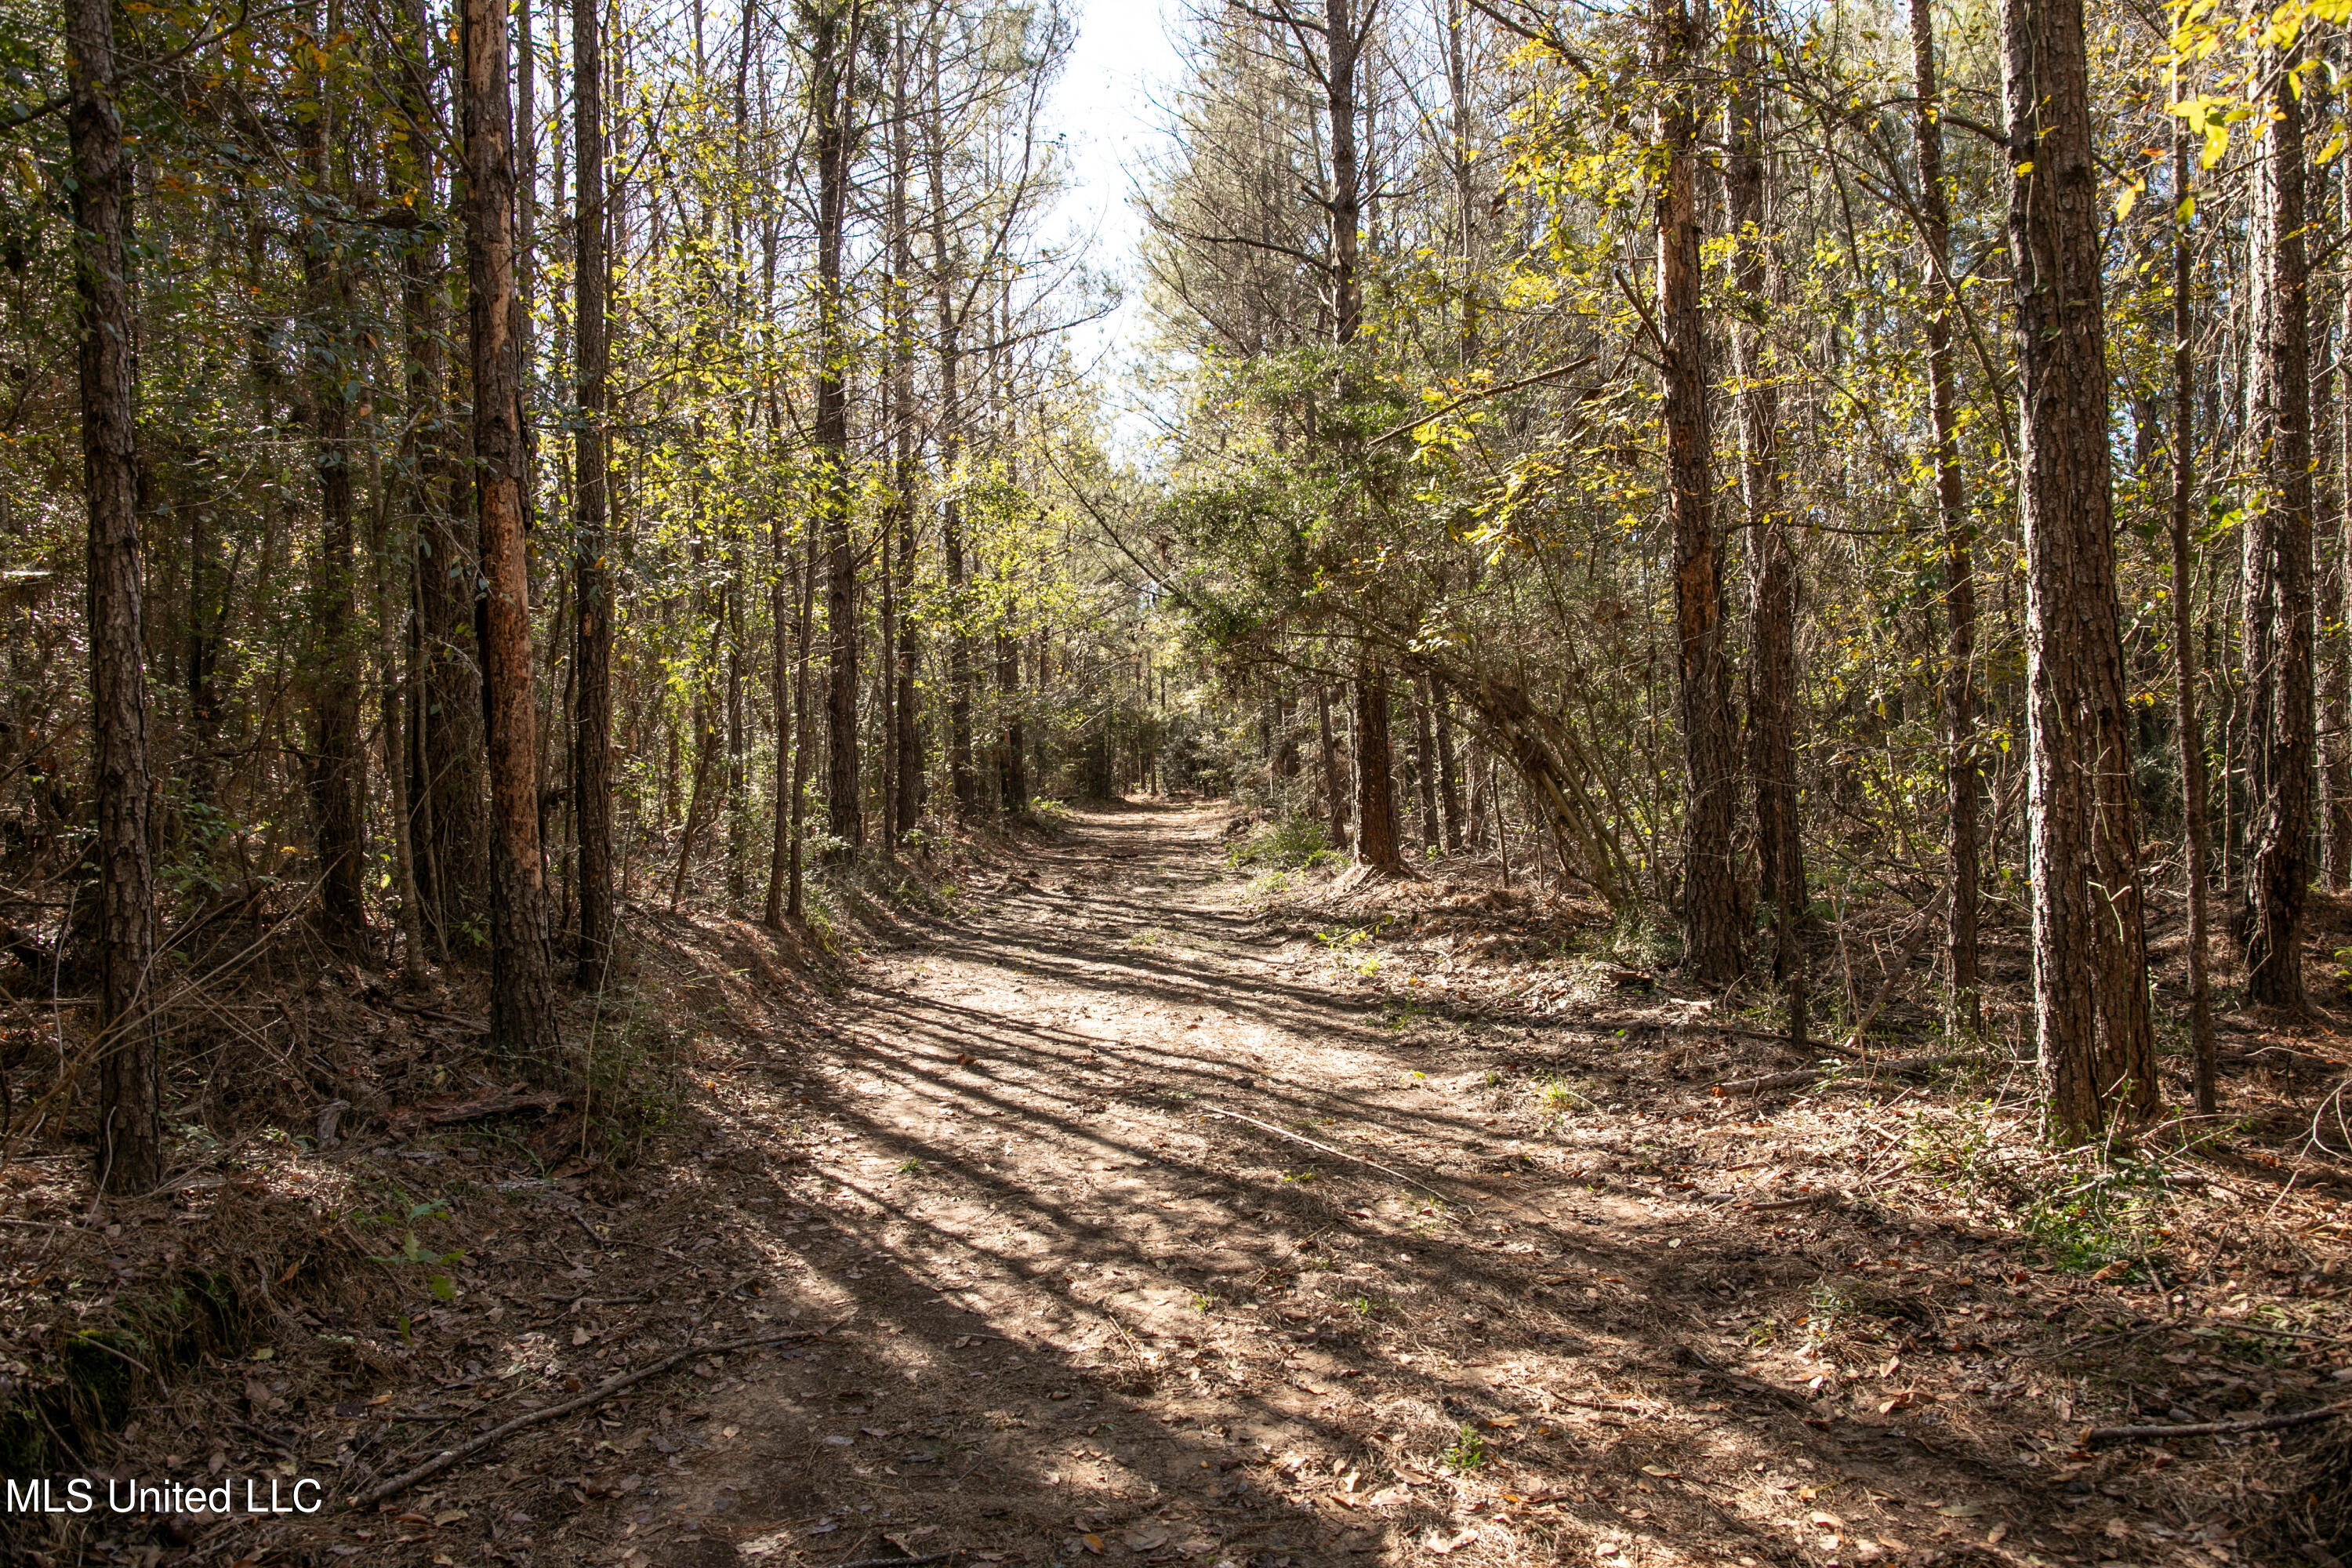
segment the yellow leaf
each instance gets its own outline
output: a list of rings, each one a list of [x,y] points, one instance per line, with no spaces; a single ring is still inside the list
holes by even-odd
[[[2016,177],[2022,178],[2029,176],[2033,171],[2034,165],[2032,160],[2018,163],[2013,168],[2013,173]]]
[[[2142,188],[2138,185],[2127,186],[2119,193],[2115,204],[2115,216],[2118,221],[2126,218],[2134,207]]]

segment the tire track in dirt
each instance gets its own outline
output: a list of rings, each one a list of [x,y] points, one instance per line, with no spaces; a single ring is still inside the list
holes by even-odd
[[[506,1456],[516,1508],[499,1550],[514,1562],[830,1565],[955,1550],[963,1563],[1138,1563],[1192,1568],[1349,1568],[1375,1562],[1864,1563],[1958,1550],[2009,1560],[2042,1509],[1995,1459],[1918,1446],[1916,1428],[1811,1416],[1805,1390],[1740,1372],[1726,1305],[1798,1310],[1820,1271],[1756,1221],[1689,1199],[1530,1164],[1486,1073],[1498,1043],[1454,1027],[1410,1026],[1340,986],[1275,968],[1275,931],[1224,867],[1214,811],[1134,808],[1093,814],[879,962],[800,1045],[768,1044],[711,1097],[702,1166],[682,1165],[651,1209],[693,1331],[715,1338],[839,1321],[820,1342],[697,1367],[696,1383]],[[591,1309],[572,1335],[627,1361],[655,1342]],[[1215,1110],[1233,1110],[1392,1166],[1413,1184],[1323,1153]],[[1975,1544],[1997,1523],[2010,1549]]]

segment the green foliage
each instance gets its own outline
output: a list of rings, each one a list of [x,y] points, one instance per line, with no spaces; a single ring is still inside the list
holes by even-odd
[[[1325,824],[1305,815],[1295,814],[1261,825],[1227,849],[1228,864],[1237,869],[1258,868],[1286,871],[1310,868],[1345,858],[1330,847]]]

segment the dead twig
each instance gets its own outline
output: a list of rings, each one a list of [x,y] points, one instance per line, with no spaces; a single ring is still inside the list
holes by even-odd
[[[1927,1076],[1964,1058],[1958,1054],[1930,1058],[1867,1063],[1862,1071],[1843,1075],[1832,1068],[1809,1068],[1724,1081],[1714,1086],[1711,1092],[1718,1098],[1735,1094],[1767,1092],[1777,1089],[1803,1087],[1834,1078],[1854,1084],[1866,1083],[1872,1075],[1882,1073],[1898,1076]]]
[[[641,1368],[614,1376],[593,1389],[571,1400],[521,1415],[436,1457],[432,1460],[368,1489],[346,1504],[346,1510],[356,1511],[387,1499],[504,1440],[512,1434],[599,1403],[625,1388],[665,1372],[689,1360],[729,1353],[797,1340],[820,1337],[840,1322],[824,1328],[748,1338],[716,1345],[690,1346]]]
[[[2240,1420],[2182,1425],[2090,1427],[2084,1434],[2083,1442],[2146,1440],[2225,1435],[2282,1429],[2333,1418],[2352,1407],[2339,1404],[2286,1415]]]
[[[1238,1113],[1212,1109],[1209,1114],[1246,1123],[1337,1157],[1382,1172],[1431,1196],[1445,1202],[1455,1201],[1446,1194],[1393,1168],[1347,1152],[1277,1126]]]

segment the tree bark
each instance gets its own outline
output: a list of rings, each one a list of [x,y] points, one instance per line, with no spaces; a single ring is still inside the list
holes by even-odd
[[[941,504],[941,552],[947,584],[949,721],[949,763],[951,791],[959,818],[971,816],[979,806],[972,748],[971,658],[965,621],[964,560],[960,473],[965,437],[961,399],[961,313],[954,303],[954,276],[948,246],[944,168],[948,153],[941,110],[936,100],[944,89],[936,47],[931,59],[933,111],[927,149],[933,282],[938,315],[939,400],[938,425],[941,480],[947,490]]]
[[[1346,853],[1351,846],[1347,793],[1343,781],[1343,769],[1330,719],[1330,697],[1328,685],[1318,680],[1317,689],[1319,750],[1328,821],[1328,826],[1332,847]]]
[[[2116,601],[2100,254],[2102,209],[2089,125],[2086,58],[2081,0],[2002,0],[2000,49],[2012,170],[2008,224],[2017,308],[2022,520],[2027,560],[2027,672],[2036,1035],[2053,1135],[2066,1142],[2089,1139],[2101,1129],[2108,1086],[2130,1077],[2135,1104],[2155,1096],[2129,741],[2128,693],[2124,682]]]
[[[1433,685],[1432,697],[1434,712],[1434,736],[1437,752],[1439,795],[1442,807],[1444,847],[1448,854],[1459,853],[1464,847],[1460,773],[1451,711],[1451,697],[1445,687]]]
[[[2189,540],[2195,486],[2195,390],[2193,253],[2185,206],[2191,188],[2189,134],[2186,122],[2175,118],[2172,132],[2172,168],[2176,214],[2172,259],[2174,354],[2170,525],[2172,613],[2176,683],[2176,722],[2182,780],[2188,923],[2186,961],[2198,1110],[2207,1115],[2217,1110],[2217,1048],[2212,1016],[2209,966],[2207,881],[2209,860],[2206,759],[2198,707],[2199,666],[2193,616],[2195,569]]]
[[[111,0],[74,0],[68,13],[72,205],[77,237],[78,353],[88,520],[88,611],[98,864],[98,1009],[93,1034],[99,1047],[99,1175],[103,1190],[122,1195],[148,1192],[163,1179],[159,1068],[146,997],[154,950],[139,521],[136,507],[135,374],[127,257],[128,175],[119,110]]]
[[[2249,758],[2255,801],[2245,963],[2249,1000],[2286,1008],[2303,1007],[2303,915],[2310,873],[2314,736],[2313,517],[2304,150],[2299,94],[2283,86],[2272,95],[2269,147],[2255,160],[2256,198],[2252,267],[2257,340],[2252,353],[2253,451],[2268,453],[2263,493],[2243,525],[2245,675],[2249,699]]]
[[[2347,531],[2352,531],[2352,372],[2341,378],[2336,397],[2336,501],[2322,547],[2318,619],[2320,784],[2322,798],[2323,858],[2327,888],[2340,894],[2352,885],[2352,668],[2347,668],[2346,552]],[[2352,233],[2352,182],[2338,164],[2336,176],[2339,243]],[[2352,286],[2340,289],[2336,360],[2352,351]]]
[[[317,103],[300,132],[310,189],[301,222],[302,269],[310,332],[307,395],[315,435],[313,463],[320,496],[320,536],[309,595],[314,645],[309,712],[308,780],[319,868],[321,924],[335,938],[353,938],[364,933],[363,756],[361,742],[360,633],[354,595],[354,516],[350,404],[344,389],[354,378],[351,282],[334,228],[336,107],[322,70],[304,73]]]
[[[1727,110],[1726,188],[1734,237],[1733,274],[1740,297],[1731,336],[1742,452],[1742,492],[1749,534],[1748,558],[1752,615],[1750,763],[1755,775],[1762,891],[1771,907],[1775,937],[1774,973],[1786,995],[1790,1047],[1804,1048],[1808,1009],[1802,925],[1809,904],[1796,781],[1796,616],[1800,586],[1782,490],[1781,436],[1774,370],[1768,363],[1760,323],[1771,308],[1778,273],[1766,235],[1764,137],[1761,50],[1752,5],[1733,12],[1735,78]]]
[[[1937,442],[1937,490],[1944,552],[1945,669],[1942,688],[1948,836],[1947,964],[1953,1021],[1972,1035],[1982,1031],[1979,900],[1979,797],[1973,658],[1975,630],[1974,571],[1958,447],[1958,397],[1950,338],[1956,304],[1950,275],[1949,197],[1944,174],[1940,100],[1930,0],[1913,0],[1910,7],[1916,105],[1912,127],[1920,172],[1922,226],[1932,308],[1926,321],[1931,412]]]
[[[503,1058],[532,1072],[551,1076],[560,1069],[561,1047],[548,938],[541,842],[524,516],[525,451],[520,404],[520,345],[516,334],[514,230],[515,176],[506,8],[501,0],[465,0],[462,29],[466,218],[477,517],[486,600],[480,614],[483,689],[492,804],[490,1041]]]
[[[1420,821],[1420,834],[1425,852],[1433,858],[1441,844],[1436,795],[1436,771],[1431,712],[1431,687],[1425,676],[1415,675],[1412,684],[1412,708],[1414,722],[1413,755]]]
[[[608,563],[610,458],[606,431],[610,345],[606,324],[609,276],[602,89],[602,0],[572,0],[572,55],[576,200],[574,226],[575,370],[579,412],[574,460],[575,660],[572,778],[578,856],[580,931],[577,980],[583,988],[601,988],[608,971],[615,927],[611,762],[613,708],[612,663],[615,632],[613,578]]]
[[[1683,919],[1685,968],[1705,984],[1727,985],[1741,971],[1738,894],[1731,842],[1736,785],[1719,553],[1713,516],[1703,321],[1700,313],[1701,253],[1696,199],[1696,122],[1691,80],[1694,44],[1685,0],[1653,0],[1649,45],[1658,99],[1655,131],[1665,160],[1664,185],[1658,201],[1659,298],[1669,510],[1672,522],[1678,647],[1677,677],[1686,788],[1683,822]]]
[[[853,858],[865,841],[860,785],[857,667],[856,562],[851,536],[852,507],[848,449],[848,342],[842,271],[848,183],[852,153],[856,12],[853,6],[826,3],[816,11],[811,41],[819,193],[816,236],[821,362],[817,371],[813,437],[822,471],[819,493],[826,554],[828,777],[828,826],[843,857]]]
[[[1398,843],[1391,731],[1391,692],[1387,670],[1367,654],[1360,654],[1354,686],[1355,698],[1356,826],[1355,858],[1358,863],[1391,876],[1406,871]]]

